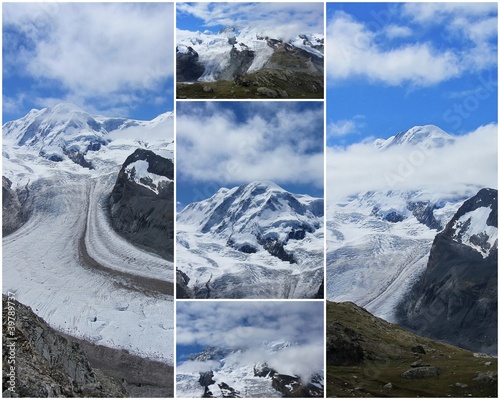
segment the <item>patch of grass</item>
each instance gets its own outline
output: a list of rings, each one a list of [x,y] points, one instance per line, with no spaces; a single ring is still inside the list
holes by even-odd
[[[364,359],[359,365],[327,365],[327,375],[326,384],[328,397],[497,397],[497,380],[485,381],[474,380],[480,372],[497,373],[497,359],[486,357],[475,357],[472,352],[410,333],[397,326],[375,317],[361,308],[351,303],[335,303],[327,302],[327,338],[338,337],[334,334],[347,328],[352,336],[363,349]],[[401,377],[402,373],[411,368],[410,364],[421,359],[424,364],[439,368],[439,376],[416,379],[408,379]],[[425,354],[415,353],[414,348],[418,345],[425,349]],[[392,388],[384,387],[390,383]]]
[[[303,99],[323,99],[324,95],[324,76],[321,74],[314,74],[298,71],[276,70],[270,69],[247,74],[237,78],[233,81],[202,82],[190,83],[177,83],[176,87],[177,89],[176,95],[177,99],[278,99],[282,98]],[[270,97],[257,91],[260,87],[264,87],[276,92],[276,97]]]

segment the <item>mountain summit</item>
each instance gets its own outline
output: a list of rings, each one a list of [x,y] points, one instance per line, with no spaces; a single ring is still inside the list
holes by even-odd
[[[38,152],[40,156],[52,161],[61,161],[68,158],[85,167],[90,167],[89,163],[85,161],[84,156],[90,151],[96,151],[110,143],[109,133],[135,127],[144,129],[145,133],[154,128],[165,126],[165,138],[173,136],[171,130],[167,126],[173,117],[171,112],[160,115],[151,121],[143,121],[124,118],[113,118],[89,114],[71,103],[61,103],[51,107],[44,108],[40,110],[33,109],[25,116],[19,119],[5,123],[2,128],[4,142],[8,142],[12,146],[23,146]]]
[[[449,144],[454,143],[455,140],[453,136],[447,133],[440,128],[434,125],[425,125],[423,126],[416,126],[405,131],[403,131],[385,140],[383,139],[378,139],[373,143],[377,148],[386,149],[395,146],[405,146],[403,145],[420,146],[429,149],[442,147]]]
[[[189,205],[178,214],[178,268],[191,278],[195,276],[207,283],[200,286],[200,282],[190,282],[195,291],[199,291],[199,296],[260,297],[259,292],[266,293],[266,297],[314,297],[322,281],[321,266],[322,262],[323,200],[306,195],[292,194],[272,182],[258,181],[230,189],[222,188],[209,199]],[[298,287],[297,282],[306,279],[302,287]],[[215,286],[220,294],[216,296]],[[283,285],[278,282],[284,279]]]

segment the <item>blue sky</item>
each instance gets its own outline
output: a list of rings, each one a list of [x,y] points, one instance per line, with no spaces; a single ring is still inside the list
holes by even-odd
[[[344,146],[374,137],[386,138],[416,125],[435,124],[451,134],[464,135],[483,125],[497,122],[497,3],[327,3],[327,145]]]
[[[239,28],[250,26],[255,29],[264,32],[270,36],[277,36],[285,38],[290,38],[302,33],[323,33],[324,21],[324,2],[239,2],[187,3],[181,2],[176,4],[177,12],[177,31],[188,31],[192,32],[209,30],[217,33],[221,27],[234,26]]]
[[[324,302],[298,302],[294,301],[282,302],[278,301],[254,302],[230,301],[223,302],[207,301],[200,302],[180,301],[177,305],[177,365],[184,363],[189,355],[211,346],[227,348],[244,348],[249,350],[241,358],[248,358],[253,362],[266,361],[270,364],[274,361],[277,365],[271,366],[282,372],[286,368],[296,368],[298,373],[310,368],[315,372],[323,368],[324,347],[323,343],[324,327]],[[262,343],[273,341],[289,342],[296,346],[281,354],[274,354],[272,359],[266,360],[269,355],[262,351]],[[287,365],[279,365],[283,358],[286,354]]]
[[[324,115],[322,102],[271,102],[177,102],[177,201],[181,203],[178,209],[192,202],[202,200],[211,196],[221,187],[231,187],[259,180],[271,180],[291,192],[308,194],[323,198],[324,142]]]
[[[161,113],[173,110],[173,37],[174,15],[173,3],[3,3],[3,122],[24,116],[31,108],[42,108],[62,102],[70,102],[91,113],[149,120]]]

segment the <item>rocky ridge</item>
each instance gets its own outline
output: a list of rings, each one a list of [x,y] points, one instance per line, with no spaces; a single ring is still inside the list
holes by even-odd
[[[3,306],[3,390],[3,397],[125,397],[127,393],[123,386],[117,381],[104,375],[101,371],[92,368],[78,343],[67,339],[50,327],[28,307],[4,295],[2,296]],[[14,330],[7,329],[9,312],[15,314],[14,321]]]
[[[138,149],[126,159],[119,173],[111,194],[109,201],[111,220],[114,229],[133,242],[154,251],[168,260],[173,260],[174,206],[174,168],[172,160],[160,156],[149,150]]]
[[[482,189],[476,195],[464,202],[443,231],[436,235],[431,250],[427,266],[420,278],[398,305],[398,320],[403,326],[422,335],[445,341],[473,351],[497,354],[497,321],[498,243],[498,220],[497,189]]]

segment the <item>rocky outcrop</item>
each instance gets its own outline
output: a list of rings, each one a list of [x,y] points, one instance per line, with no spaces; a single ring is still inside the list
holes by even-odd
[[[443,231],[436,236],[432,246],[426,270],[398,306],[398,318],[401,325],[421,335],[444,341],[470,350],[493,354],[497,354],[497,319],[498,245],[496,239],[497,223],[497,191],[492,189],[482,189],[477,195],[468,200],[462,205]]]
[[[439,374],[439,369],[436,367],[430,366],[426,366],[424,367],[415,367],[408,370],[402,373],[401,376],[402,377],[406,379],[419,379],[427,377],[431,377],[438,376]]]
[[[2,235],[5,236],[17,230],[26,220],[26,216],[23,211],[22,202],[17,192],[12,189],[12,182],[6,177],[2,176]]]
[[[263,69],[285,69],[291,71],[297,71],[322,74],[324,69],[323,61],[323,57],[319,56],[288,43],[276,43],[272,46],[275,50],[268,62],[264,65]]]
[[[223,70],[218,74],[218,80],[232,80],[236,77],[246,73],[248,69],[251,65],[255,56],[255,52],[246,48],[242,48],[242,50],[239,50],[233,45],[230,51],[229,56],[229,65]]]
[[[3,388],[4,396],[15,397],[122,397],[126,396],[126,391],[120,383],[103,375],[99,370],[92,369],[79,344],[64,337],[50,327],[28,307],[10,298],[3,296]]]
[[[200,63],[198,54],[192,47],[188,47],[185,52],[179,51],[179,46],[176,49],[176,76],[178,82],[194,82],[201,77],[205,70],[205,67]]]
[[[110,197],[110,208],[111,222],[114,229],[119,233],[136,244],[153,251],[168,260],[173,260],[174,214],[174,169],[172,161],[157,155],[150,150],[139,149],[127,158],[120,171]],[[147,172],[160,178],[158,182],[153,182],[150,178],[138,176],[135,167],[129,168],[130,165],[142,160],[148,164]]]
[[[176,298],[179,299],[183,299],[196,298],[192,289],[188,287],[188,282],[189,284],[190,278],[185,273],[178,269],[176,269]]]
[[[310,383],[304,384],[299,377],[282,374],[275,374],[272,378],[272,387],[283,394],[283,397],[301,398],[318,397],[324,397],[324,390],[322,386],[317,380],[313,379]]]

